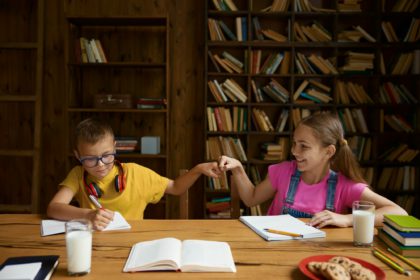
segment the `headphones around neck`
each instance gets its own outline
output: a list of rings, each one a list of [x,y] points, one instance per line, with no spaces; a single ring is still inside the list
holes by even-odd
[[[126,176],[125,176],[122,164],[118,161],[116,160],[114,161],[118,169],[118,175],[115,176],[115,182],[114,180],[115,190],[117,192],[121,192],[125,189],[126,181]],[[89,194],[93,195],[97,198],[99,198],[102,196],[103,192],[95,182],[91,182],[89,185],[86,180],[87,176],[87,172],[85,171],[84,170],[83,177],[83,182],[86,189]]]

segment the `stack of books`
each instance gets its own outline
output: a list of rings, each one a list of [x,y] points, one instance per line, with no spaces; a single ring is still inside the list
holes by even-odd
[[[123,153],[133,152],[137,150],[138,150],[138,139],[133,137],[116,137],[116,151],[118,154]]]
[[[378,237],[389,247],[393,250],[402,255],[408,257],[420,257],[420,220],[413,216],[399,215],[384,215],[384,227],[378,231]]]
[[[141,97],[136,100],[137,109],[163,109],[165,108],[167,104],[167,100],[164,98],[149,98]]]

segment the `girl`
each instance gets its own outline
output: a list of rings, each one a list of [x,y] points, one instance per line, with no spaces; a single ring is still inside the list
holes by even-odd
[[[268,211],[268,215],[276,215],[288,213],[293,216],[311,218],[309,224],[319,228],[329,225],[344,227],[352,226],[352,219],[351,210],[353,201],[358,200],[372,201],[376,207],[375,225],[380,226],[383,220],[383,214],[407,214],[403,209],[393,202],[377,194],[370,189],[363,178],[356,159],[344,138],[343,128],[337,116],[326,112],[322,112],[310,116],[302,120],[294,132],[291,152],[296,160],[283,162],[269,166],[267,178],[254,188],[243,168],[242,164],[238,160],[224,156],[219,159],[219,167],[221,171],[231,170],[234,182],[238,187],[239,196],[247,206],[257,205],[273,197],[274,199]]]

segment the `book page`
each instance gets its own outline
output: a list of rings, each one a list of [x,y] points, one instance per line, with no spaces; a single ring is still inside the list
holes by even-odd
[[[6,265],[0,272],[0,280],[5,279],[26,279],[30,280],[31,279],[35,279],[36,276],[42,265],[42,263],[40,262],[36,262],[32,263],[20,264]]]
[[[325,232],[318,229],[314,227],[307,225],[300,220],[288,214],[284,215],[266,216],[241,216],[239,220],[248,226],[258,234],[265,239],[269,241],[274,240],[288,240],[298,238],[311,238],[324,237],[326,236]],[[273,233],[265,231],[265,229],[270,229],[280,231],[284,231],[299,234],[304,237],[295,237]]]
[[[125,272],[145,271],[168,270],[176,270],[180,267],[181,251],[181,241],[174,238],[164,238],[155,240],[136,243],[132,248],[129,256],[123,270]]]
[[[229,244],[225,242],[197,240],[184,240],[182,246],[182,258],[181,271],[186,272],[198,272],[202,271],[211,272],[236,272],[236,268],[233,259]]]
[[[45,236],[63,233],[65,232],[65,225],[66,221],[55,220],[51,219],[46,219],[48,220],[42,220],[41,223],[41,236]],[[103,231],[129,229],[132,227],[119,212],[114,212],[114,218]]]

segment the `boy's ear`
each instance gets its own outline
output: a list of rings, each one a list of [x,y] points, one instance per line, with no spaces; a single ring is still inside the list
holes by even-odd
[[[77,151],[78,150],[73,150],[74,155],[78,161],[80,158],[80,157]]]

